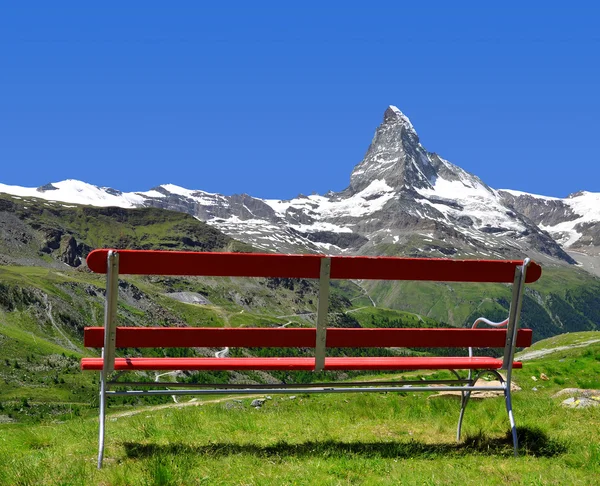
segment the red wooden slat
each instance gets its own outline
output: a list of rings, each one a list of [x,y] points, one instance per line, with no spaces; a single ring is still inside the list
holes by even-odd
[[[500,369],[502,366],[502,359],[486,357],[476,357],[472,358],[464,357],[396,357],[342,358],[326,358],[325,363],[325,370],[396,370],[443,369]],[[514,362],[514,368],[521,368],[521,363]]]
[[[520,260],[462,260],[427,258],[369,257],[361,256],[359,257],[332,257],[331,270],[331,278],[340,279],[410,280],[419,281],[460,282],[480,282],[513,283],[516,267],[524,263]],[[526,282],[530,283],[538,280],[541,275],[541,267],[532,261],[527,269]]]
[[[135,274],[260,277],[319,278],[320,259],[324,255],[301,255],[191,252],[139,250],[118,250],[120,257],[119,273],[124,274]],[[422,258],[376,257],[359,256],[354,257],[332,256],[331,278],[340,279],[416,280],[429,281],[468,282],[513,282],[515,267],[523,263],[519,260],[461,260]],[[88,267],[94,272],[105,273],[108,249],[93,250],[87,257]],[[532,261],[528,268],[526,281],[530,283],[539,279],[541,275],[541,267]]]
[[[130,327],[118,327],[116,337],[116,348],[170,347],[315,347],[315,328],[290,329],[284,328],[177,328],[155,327],[136,328]],[[104,336],[104,327],[84,328],[84,345],[88,347],[103,348]]]
[[[327,331],[327,347],[429,347],[434,348],[439,347],[448,348],[475,347],[504,348],[506,340],[506,329],[453,329],[440,328],[436,329],[418,328],[399,329],[393,328],[361,329],[344,329],[334,328]],[[517,347],[527,347],[531,345],[533,332],[529,329],[522,329],[518,331],[517,342]]]
[[[315,328],[290,329],[286,328],[179,328],[151,327],[143,328],[117,327],[116,346],[122,348],[163,347],[315,347]],[[506,338],[506,329],[391,329],[387,328],[369,329],[352,329],[330,328],[327,332],[327,347],[494,347],[499,348],[504,347]],[[103,346],[104,332],[103,327],[85,328],[84,335],[84,346],[99,348]],[[529,347],[532,340],[532,331],[528,329],[520,329],[517,339],[517,347]]]
[[[314,370],[314,358],[117,358],[115,362],[115,370],[210,370],[215,371],[232,370]],[[502,359],[483,357],[449,357],[418,358],[414,357],[369,357],[365,358],[325,358],[325,370],[407,370],[430,369],[500,369],[502,365]],[[83,358],[81,364],[82,370],[102,370],[102,358]],[[514,368],[521,368],[521,362],[514,362]]]
[[[315,362],[314,358],[116,358],[115,363],[115,370],[211,370],[215,371],[232,370],[313,370]],[[82,370],[102,370],[102,358],[83,358],[81,364]]]
[[[199,276],[263,277],[313,278],[319,278],[321,255],[298,255],[247,253],[193,252],[141,250],[118,250],[119,256],[119,274]],[[106,262],[109,249],[93,250],[86,259],[89,268],[93,271],[99,273],[106,273]]]

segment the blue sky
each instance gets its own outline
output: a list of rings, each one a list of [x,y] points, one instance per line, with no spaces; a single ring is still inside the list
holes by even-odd
[[[488,185],[562,197],[579,190],[600,192],[600,162],[596,145],[600,132],[600,7],[590,2],[537,3],[475,2],[368,2],[366,7],[348,2],[188,2],[131,1],[86,5],[82,2],[4,2],[0,8],[0,183],[30,186],[71,178],[127,191],[146,190],[163,182],[227,194],[244,192],[258,197],[285,198],[346,188],[352,168],[362,159],[387,106],[394,104],[410,117],[425,147],[482,178]]]

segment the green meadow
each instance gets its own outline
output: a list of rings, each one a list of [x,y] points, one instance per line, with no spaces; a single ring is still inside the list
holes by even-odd
[[[503,398],[472,399],[467,410],[461,443],[454,440],[460,400],[456,397],[432,397],[430,393],[377,393],[365,394],[274,396],[257,409],[250,406],[251,398],[230,397],[171,404],[109,408],[107,444],[104,468],[96,470],[97,420],[93,407],[80,407],[77,411],[35,423],[8,423],[0,425],[0,484],[15,485],[61,484],[144,485],[215,484],[263,485],[272,484],[556,484],[600,484],[600,407],[569,409],[560,404],[568,396],[552,397],[559,390],[571,387],[600,389],[600,332],[567,334],[536,343],[535,350],[556,349],[538,358],[524,360],[523,369],[515,372],[515,380],[522,389],[514,394],[514,406],[520,439],[520,456],[513,458]]]

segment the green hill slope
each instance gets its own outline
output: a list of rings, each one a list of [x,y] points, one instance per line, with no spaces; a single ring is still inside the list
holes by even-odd
[[[90,273],[83,263],[87,252],[94,247],[173,249],[205,251],[253,251],[247,245],[240,243],[186,214],[156,209],[127,209],[72,206],[33,199],[20,200],[0,195],[0,402],[5,411],[0,413],[4,421],[28,421],[83,410],[96,401],[97,389],[94,373],[82,374],[78,369],[79,357],[95,353],[82,347],[82,333],[85,326],[102,325],[104,277]],[[317,301],[316,282],[285,279],[182,279],[167,277],[126,277],[120,287],[119,317],[125,325],[236,326],[313,326]],[[448,285],[421,283],[334,282],[332,303],[330,307],[330,325],[352,327],[465,326],[481,315],[499,320],[506,317],[510,296],[509,287],[500,285]],[[523,326],[534,328],[534,340],[569,331],[597,329],[600,318],[600,281],[574,268],[545,268],[542,280],[528,288],[523,309]],[[211,353],[215,350],[200,350],[199,353]]]
[[[600,470],[600,408],[565,409],[553,395],[563,387],[575,386],[583,372],[598,376],[599,343],[586,346],[556,351],[552,355],[525,361],[524,368],[514,373],[521,390],[512,395],[521,444],[520,456],[514,459],[502,397],[471,401],[465,417],[463,441],[457,444],[454,437],[459,408],[458,397],[430,398],[425,393],[328,395],[288,397],[275,397],[258,410],[250,406],[250,398],[198,401],[192,406],[172,405],[167,408],[144,408],[142,413],[110,412],[105,465],[99,472],[95,467],[97,423],[96,417],[65,415],[57,422],[40,425],[0,424],[0,484],[110,484],[115,485],[170,484],[479,484],[501,485],[559,484],[596,485]],[[578,333],[536,343],[535,350],[554,349],[596,340],[599,333]],[[541,372],[549,374],[549,381],[539,379]],[[556,383],[555,377],[562,377],[565,384]]]
[[[493,320],[502,320],[506,318],[511,297],[510,287],[506,285],[486,284],[449,284],[421,282],[364,282],[363,285],[378,306],[408,311],[457,327],[467,326],[480,316],[485,316]],[[534,329],[534,340],[540,340],[563,332],[589,331],[599,329],[600,323],[600,280],[586,272],[576,268],[554,267],[545,266],[540,281],[526,287],[522,315],[522,326]]]

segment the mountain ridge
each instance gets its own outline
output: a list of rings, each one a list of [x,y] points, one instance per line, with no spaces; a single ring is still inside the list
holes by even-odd
[[[411,256],[438,256],[504,258],[528,255],[556,264],[574,264],[575,260],[564,250],[572,248],[593,255],[600,253],[600,210],[595,210],[594,201],[600,206],[600,194],[582,192],[565,199],[553,198],[514,191],[493,189],[478,177],[424,148],[414,127],[407,116],[394,106],[388,106],[361,163],[354,166],[347,189],[322,195],[299,196],[290,200],[262,199],[243,194],[229,196],[184,188],[173,184],[163,184],[142,192],[123,192],[115,188],[100,187],[74,180],[49,183],[36,189],[0,184],[0,191],[18,198],[36,197],[66,204],[85,204],[94,206],[155,207],[188,213],[233,237],[264,251],[366,254],[395,254]]]

